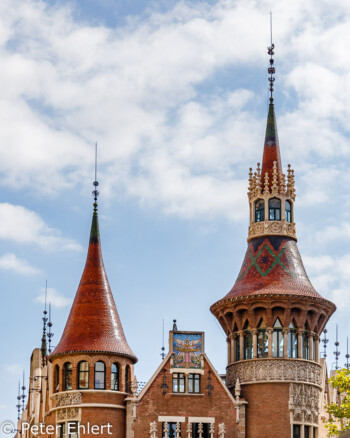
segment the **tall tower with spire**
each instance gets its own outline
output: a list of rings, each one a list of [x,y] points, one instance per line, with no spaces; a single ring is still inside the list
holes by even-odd
[[[321,296],[313,287],[306,273],[297,245],[294,211],[295,204],[294,172],[288,164],[287,176],[283,173],[273,98],[274,72],[274,46],[271,39],[269,67],[270,99],[263,154],[262,166],[258,163],[256,172],[249,171],[249,186],[248,191],[249,213],[248,246],[241,269],[234,285],[228,294],[211,306],[211,310],[218,320],[227,336],[228,354],[226,383],[232,392],[237,384],[241,385],[242,397],[248,402],[246,414],[246,438],[284,438],[317,437],[319,420],[319,402],[322,380],[319,351],[319,338],[329,318],[335,310],[335,305]]]
[[[133,387],[133,367],[137,359],[127,342],[110,287],[103,262],[98,217],[97,190],[98,182],[95,174],[93,215],[86,263],[70,313],[60,341],[50,356],[52,382],[50,398],[50,415],[56,418],[47,418],[48,423],[59,424],[62,429],[61,436],[76,436],[74,429],[79,423],[86,424],[111,425],[112,436],[125,437],[125,399]],[[91,436],[87,431],[79,436]]]

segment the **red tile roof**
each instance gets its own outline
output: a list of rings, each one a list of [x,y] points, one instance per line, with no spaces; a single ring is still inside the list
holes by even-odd
[[[60,354],[76,352],[102,352],[118,354],[129,357],[136,363],[137,358],[127,343],[122,326],[104,267],[101,248],[97,212],[95,207],[93,216],[90,239],[86,263],[76,295],[61,339],[51,356]]]

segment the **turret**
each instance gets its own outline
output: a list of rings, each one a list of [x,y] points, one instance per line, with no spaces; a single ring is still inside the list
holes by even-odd
[[[273,43],[269,48],[270,60],[269,77],[271,91],[261,171],[259,163],[255,174],[250,168],[248,196],[250,210],[247,252],[233,288],[224,297],[210,307],[227,335],[228,355],[226,383],[234,394],[236,379],[241,383],[242,395],[248,403],[246,420],[248,437],[271,438],[309,437],[316,436],[319,422],[319,402],[322,375],[319,360],[319,337],[329,318],[335,310],[335,305],[321,296],[313,287],[307,275],[298,250],[294,217],[295,190],[294,183],[294,171],[288,166],[287,176],[283,173],[273,98],[274,69],[272,56],[274,47]]]

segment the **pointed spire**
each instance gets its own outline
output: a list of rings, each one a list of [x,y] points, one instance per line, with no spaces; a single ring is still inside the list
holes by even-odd
[[[130,358],[136,363],[137,358],[127,343],[104,266],[100,238],[97,208],[98,187],[97,176],[97,143],[95,153],[95,176],[93,196],[94,196],[93,213],[89,245],[85,267],[81,279],[64,331],[60,341],[51,356],[77,352],[98,352],[119,354]]]
[[[262,165],[262,174],[265,178],[266,171],[268,173],[269,181],[272,182],[273,172],[273,168],[274,162],[276,162],[277,168],[277,179],[279,184],[281,181],[282,167],[280,151],[278,137],[276,120],[273,99],[273,86],[275,79],[273,75],[275,74],[274,60],[273,58],[275,45],[272,42],[272,15],[270,12],[271,41],[271,45],[268,48],[268,54],[270,55],[268,72],[270,75],[269,79],[270,100],[267,120]]]

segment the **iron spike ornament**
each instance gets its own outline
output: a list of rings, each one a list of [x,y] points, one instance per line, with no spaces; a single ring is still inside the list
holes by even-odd
[[[340,352],[338,348],[339,347],[338,334],[338,325],[336,325],[336,343],[335,341],[336,350],[333,354],[335,355],[335,359],[336,363],[335,368],[337,370],[339,370],[338,359],[339,361]]]
[[[350,365],[349,362],[350,355],[349,352],[349,345],[348,340],[349,340],[347,336],[347,354],[345,355],[346,361],[345,365],[344,365],[348,370]]]
[[[25,392],[26,388],[25,383],[25,374],[23,371],[23,384],[21,390],[22,388],[22,393],[21,397],[22,401],[22,412],[24,411],[25,407],[25,399],[26,397]]]
[[[16,407],[18,412],[18,416],[17,419],[20,420],[21,414],[21,402],[20,385],[20,380],[18,383],[18,390],[17,403]]]
[[[54,335],[55,334],[51,332],[51,329],[53,325],[51,318],[51,303],[49,303],[49,312],[48,325],[47,323],[48,329],[47,337],[48,339],[48,353],[50,354],[52,350],[51,345],[51,340]]]
[[[95,144],[95,180],[93,183],[93,184],[95,188],[92,192],[94,199],[94,206],[96,209],[97,205],[97,201],[99,194],[99,190],[98,192],[97,188],[99,184],[97,180],[97,141]]]
[[[274,86],[275,77],[273,76],[275,73],[274,60],[273,58],[275,45],[272,42],[272,14],[270,11],[270,34],[271,38],[270,47],[268,47],[268,55],[270,55],[270,59],[269,61],[270,65],[268,69],[268,72],[270,76],[268,79],[269,83],[270,98],[270,102],[274,101],[273,100],[273,96]]]
[[[47,281],[46,279],[45,296],[45,305],[44,309],[43,314],[44,315],[42,319],[43,323],[43,331],[41,348],[42,356],[42,364],[44,367],[46,363],[47,351],[47,341],[46,343],[47,337],[47,333],[46,335],[47,329],[47,324],[48,320],[47,315]]]
[[[330,340],[326,337],[328,330],[326,329],[323,330],[324,336],[322,340],[324,350],[323,351],[323,357],[326,358],[327,358],[327,345],[329,341]]]

